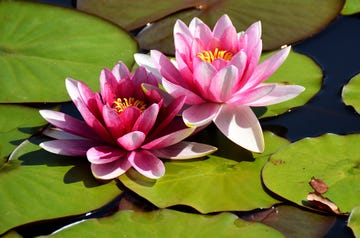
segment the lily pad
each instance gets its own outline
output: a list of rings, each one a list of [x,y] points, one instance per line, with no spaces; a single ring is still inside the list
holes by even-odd
[[[358,207],[353,208],[349,217],[348,224],[348,225],[352,230],[356,238],[360,237],[360,206],[356,206]]]
[[[121,211],[110,217],[85,221],[63,230],[48,237],[98,237],[100,233],[102,237],[130,237],[128,238],[149,237],[157,238],[166,237],[220,237],[225,238],[236,237],[240,237],[246,234],[246,237],[277,237],[284,237],[281,233],[271,228],[260,223],[252,222],[247,222],[238,218],[234,214],[228,213],[223,213],[216,215],[201,215],[185,213],[166,209],[145,213],[140,213],[129,211]]]
[[[348,105],[353,106],[357,113],[360,113],[360,74],[358,74],[352,78],[347,85],[344,86],[342,92],[342,97],[346,105]]]
[[[238,31],[243,31],[252,23],[259,20],[262,20],[264,46],[266,50],[276,49],[285,44],[290,44],[312,35],[321,30],[337,16],[343,7],[344,1],[340,0],[317,1],[307,0],[300,1],[286,0],[278,0],[274,1],[262,0],[236,0],[220,1],[214,0],[192,1],[177,0],[172,2],[165,0],[157,1],[156,4],[150,0],[141,1],[141,3],[127,0],[118,1],[114,0],[99,1],[93,0],[78,0],[77,5],[79,9],[104,17],[120,25],[129,30],[136,29],[150,23],[145,29],[138,34],[137,38],[139,41],[141,48],[150,49],[157,49],[170,54],[174,54],[174,49],[172,35],[172,30],[177,17],[188,23],[194,17],[198,17],[204,20],[208,25],[213,26],[217,20],[222,14],[227,13],[231,18]]]
[[[131,170],[120,177],[121,182],[127,187],[136,193],[145,198],[157,206],[163,208],[175,205],[185,205],[190,206],[203,213],[222,211],[244,211],[267,207],[271,206],[279,201],[267,194],[263,189],[260,176],[262,167],[266,162],[269,155],[273,153],[281,147],[286,145],[290,142],[267,132],[265,138],[266,150],[263,154],[253,154],[244,150],[241,152],[238,146],[233,150],[231,146],[223,147],[217,147],[226,151],[217,154],[224,154],[228,157],[223,157],[212,155],[202,160],[186,161],[170,161],[165,163],[166,171],[165,175],[161,178],[155,181],[151,180],[146,180]],[[232,145],[229,141],[217,134],[211,133],[209,140],[218,141]]]
[[[360,12],[360,1],[358,0],[346,0],[345,3],[345,4],[341,12],[341,14],[346,15],[351,15]]]
[[[39,128],[47,123],[40,115],[38,109],[24,106],[16,105],[0,105],[0,165],[5,162],[12,151],[22,142],[30,137],[39,130]]]
[[[288,111],[292,108],[301,106],[308,102],[321,88],[323,75],[321,68],[310,58],[302,54],[291,51],[289,55],[285,61],[280,67],[270,78],[265,81],[267,83],[277,83],[299,85],[305,87],[305,91],[293,99],[266,107],[264,114],[260,115],[261,118],[275,116]],[[263,54],[263,59],[268,57],[271,53]]]
[[[80,214],[99,208],[118,196],[121,192],[113,181],[104,185],[94,179],[91,173],[88,162],[83,158],[67,157],[54,155],[44,151],[35,143],[27,141],[20,145],[10,160],[0,166],[0,189],[1,193],[0,200],[0,225],[0,234],[14,227],[27,223],[40,220],[66,216]]]
[[[60,102],[69,100],[64,81],[67,76],[84,81],[94,89],[98,88],[100,70],[105,67],[112,68],[120,59],[129,66],[133,65],[133,53],[138,51],[137,43],[129,34],[118,27],[99,18],[74,10],[42,4],[14,1],[0,1],[0,82],[1,86],[0,102]]]
[[[288,146],[274,154],[264,168],[262,174],[263,180],[265,185],[268,189],[284,198],[302,206],[311,204],[306,200],[308,194],[314,192],[313,188],[308,184],[312,178],[320,179],[327,185],[328,191],[321,195],[339,208],[341,213],[349,213],[354,206],[360,204],[360,188],[358,185],[360,182],[360,162],[359,158],[360,150],[360,134],[355,134],[342,136],[331,134],[326,134],[316,138],[306,138],[296,142]]]

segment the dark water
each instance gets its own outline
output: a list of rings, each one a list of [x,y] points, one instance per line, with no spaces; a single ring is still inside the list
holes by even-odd
[[[323,71],[324,75],[322,89],[308,103],[301,107],[295,109],[291,112],[263,122],[263,126],[281,126],[286,128],[285,137],[292,141],[307,137],[314,137],[325,133],[346,134],[360,132],[360,116],[355,112],[353,108],[344,104],[341,98],[341,91],[343,86],[355,75],[360,72],[360,62],[359,58],[360,52],[360,20],[359,15],[355,16],[339,16],[336,20],[320,33],[302,42],[297,44],[293,47],[295,51],[306,55],[310,57],[319,64]]]

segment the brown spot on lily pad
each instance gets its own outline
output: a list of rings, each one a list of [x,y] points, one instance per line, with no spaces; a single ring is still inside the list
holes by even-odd
[[[285,161],[283,160],[274,160],[273,159],[272,164],[276,165],[280,165],[285,163]]]
[[[337,214],[341,214],[340,210],[336,204],[327,198],[316,192],[310,192],[307,196],[307,201],[311,203],[312,207],[325,211],[331,212]]]
[[[309,183],[310,185],[314,190],[316,192],[320,194],[321,194],[325,193],[328,189],[328,187],[323,180],[313,177],[310,181]]]

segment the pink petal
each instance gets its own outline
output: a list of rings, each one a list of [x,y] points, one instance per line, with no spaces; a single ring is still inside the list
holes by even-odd
[[[145,145],[141,146],[141,148],[145,149],[149,149],[153,150],[167,147],[175,144],[178,143],[186,138],[192,134],[196,128],[192,127],[193,128],[186,128],[182,129],[172,132],[153,140]]]
[[[116,93],[116,88],[118,83],[116,78],[115,77],[112,72],[106,69],[104,69],[101,71],[100,78],[100,89],[102,100],[103,100],[105,104],[111,105],[116,99],[117,98]]]
[[[66,86],[67,90],[75,105],[81,114],[86,123],[101,137],[105,140],[110,142],[111,141],[111,137],[107,131],[98,119],[94,115],[86,106],[80,96],[80,94],[77,85],[77,81],[73,80],[74,79],[67,78],[66,81]]]
[[[136,149],[140,147],[144,141],[146,137],[146,136],[143,132],[139,131],[133,131],[124,135],[117,139],[117,143],[126,150],[129,151],[135,150]]]
[[[219,130],[232,141],[242,147],[248,150],[256,152],[263,152],[264,148],[264,140],[262,130],[259,122],[256,116],[253,112],[250,107],[246,106],[238,105],[224,104],[221,108],[214,121]]]
[[[190,23],[189,26],[189,30],[192,34],[193,38],[196,38],[201,40],[205,44],[211,41],[212,35],[212,33],[209,27],[203,22],[198,18],[195,17]]]
[[[163,80],[163,86],[168,93],[175,98],[181,97],[182,96],[186,96],[186,100],[185,103],[188,104],[195,104],[204,103],[205,101],[199,96],[195,93],[189,90],[171,82],[164,79]]]
[[[203,103],[205,104],[201,104],[193,105],[189,108],[184,111],[182,115],[184,121],[186,125],[193,127],[198,127],[207,124],[214,119],[220,108],[221,104],[211,103]]]
[[[216,99],[216,95],[212,95],[212,91],[209,91],[210,85],[213,78],[216,74],[216,70],[215,69],[212,65],[207,62],[202,61],[200,62],[194,66],[194,80],[195,78],[194,84],[203,97],[205,97],[209,100],[215,101]]]
[[[254,23],[246,30],[245,34],[246,34],[248,39],[249,39],[247,47],[246,46],[247,50],[246,53],[249,54],[253,51],[255,47],[258,47],[258,44],[261,38],[262,31],[261,27],[261,23],[262,22],[258,21]]]
[[[156,121],[159,111],[159,105],[154,103],[144,111],[143,111],[139,117],[136,121],[133,127],[133,130],[143,132],[144,134],[148,134],[149,132],[153,127]]]
[[[217,72],[216,74],[212,80],[210,86],[209,90],[216,98],[217,102],[225,102],[231,96],[234,86],[238,80],[238,72],[236,67],[232,65],[230,65]]]
[[[258,100],[264,97],[269,94],[274,90],[275,86],[274,84],[265,84],[252,89],[242,93],[242,92],[233,95],[231,99],[226,102],[229,104],[236,104],[249,105]]]
[[[51,141],[41,142],[39,146],[48,151],[52,153],[57,154],[72,156],[85,156],[87,151],[88,150],[92,147],[97,145],[97,143],[93,141],[83,140],[53,140]]]
[[[155,91],[164,103],[166,105],[170,104],[174,99],[171,95],[158,87],[153,85],[144,83],[143,85],[142,83],[142,88],[145,94],[149,96],[152,94],[152,95],[156,94],[153,92]]]
[[[274,104],[289,100],[297,96],[302,92],[306,89],[305,88],[301,86],[295,85],[276,85],[272,91],[267,95],[263,97],[248,103],[246,104],[249,106],[265,106]]]
[[[93,164],[104,164],[112,162],[126,156],[127,152],[122,150],[120,150],[110,146],[96,146],[89,149],[86,154],[88,161]]]
[[[203,157],[212,153],[216,151],[218,149],[217,148],[206,144],[191,142],[182,141],[172,146],[167,147],[162,149],[154,150],[151,152],[156,156],[161,158],[172,159],[189,159]]]
[[[137,118],[139,117],[141,113],[139,109],[134,107],[129,107],[123,112],[120,115],[107,105],[105,105],[103,109],[103,115],[104,121],[108,129],[112,136],[112,138],[116,139],[127,133],[131,130],[136,119]]]
[[[161,177],[165,174],[165,168],[163,162],[151,153],[149,151],[141,150],[139,151],[135,151],[131,152],[128,158],[129,161],[134,168],[140,173],[148,178],[157,179]]]
[[[257,66],[248,81],[246,85],[245,84],[242,90],[245,90],[252,87],[253,87],[261,83],[273,74],[280,66],[284,61],[288,55],[290,51],[291,47],[286,47],[275,54],[268,58]]]
[[[177,20],[174,26],[173,34],[174,36],[174,43],[176,47],[176,50],[179,46],[180,48],[184,47],[183,44],[184,42],[186,45],[190,45],[193,39],[193,37],[190,31],[185,23],[180,20]],[[183,40],[182,39],[180,43],[178,40],[178,36],[182,36]],[[183,41],[184,40],[186,41]]]
[[[134,53],[134,58],[137,64],[144,67],[156,77],[158,81],[159,84],[162,77],[162,76],[156,67],[155,63],[151,57],[152,56],[150,56],[146,54],[136,53],[135,55]]]
[[[126,156],[125,156],[120,159],[118,159],[112,162],[104,164],[91,164],[91,169],[94,176],[99,179],[106,180],[114,179],[118,177],[124,173],[129,169],[131,168],[131,164],[128,161]]]
[[[57,127],[65,131],[82,137],[89,138],[96,140],[101,140],[84,121],[79,120],[75,118],[64,113],[50,110],[40,110],[39,112],[44,119],[56,127]]]
[[[130,73],[126,65],[122,62],[118,62],[114,67],[112,70],[112,73],[115,77],[118,83],[121,79],[126,78],[130,78]]]
[[[177,69],[170,61],[167,57],[160,52],[156,50],[151,50],[151,56],[155,63],[155,64],[162,76],[171,82],[179,85],[186,88],[187,86],[180,73]]]
[[[86,138],[78,136],[77,135],[66,132],[58,128],[54,128],[50,127],[48,128],[47,128],[41,133],[44,135],[55,139],[62,140],[86,140]],[[97,141],[96,139],[95,141]]]
[[[229,28],[229,27],[233,27],[231,20],[228,15],[224,14],[216,23],[214,27],[213,32],[214,37],[220,39],[222,36],[225,30]]]

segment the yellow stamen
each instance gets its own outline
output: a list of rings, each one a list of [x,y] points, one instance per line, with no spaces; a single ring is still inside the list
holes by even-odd
[[[223,59],[227,61],[230,61],[234,54],[229,51],[225,50],[220,50],[217,48],[216,47],[214,51],[207,50],[197,53],[197,56],[202,60],[210,63],[214,61],[216,59]]]
[[[130,98],[117,98],[115,102],[114,100],[112,107],[116,112],[120,114],[121,113],[127,108],[131,106],[134,106],[140,109],[142,113],[145,110],[147,105],[146,104],[144,101],[136,99],[132,97],[128,97]]]

